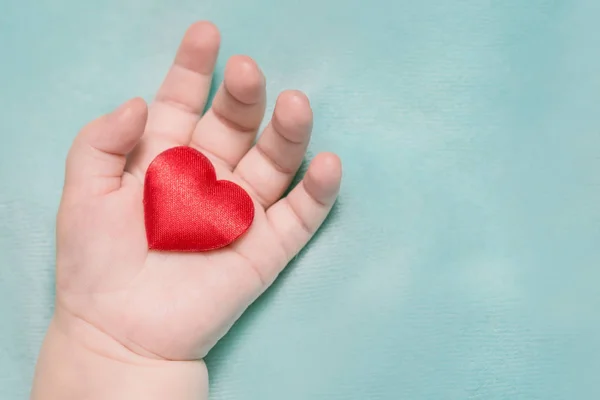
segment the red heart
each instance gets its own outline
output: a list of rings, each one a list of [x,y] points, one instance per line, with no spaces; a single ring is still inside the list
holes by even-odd
[[[242,235],[250,226],[254,217],[254,205],[250,196],[239,186],[232,182],[224,180],[217,181],[213,165],[203,154],[190,147],[183,146],[169,149],[158,155],[149,166],[145,176],[144,197],[144,207],[146,231],[149,249],[166,251],[206,251],[221,248],[231,243]]]

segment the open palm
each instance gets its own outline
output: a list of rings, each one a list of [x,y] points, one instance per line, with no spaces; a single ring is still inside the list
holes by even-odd
[[[227,331],[248,306],[269,286],[289,261],[307,242],[328,214],[338,193],[342,167],[337,156],[327,153],[317,155],[311,163],[304,178],[285,198],[281,198],[302,162],[308,143],[312,126],[312,113],[307,98],[298,91],[286,91],[279,96],[272,119],[258,141],[254,142],[265,111],[265,80],[257,65],[249,57],[235,56],[227,63],[224,80],[210,108],[202,117],[220,42],[218,30],[211,23],[199,22],[189,28],[180,46],[173,64],[149,109],[141,99],[131,100],[112,113],[94,121],[84,128],[75,140],[68,156],[64,191],[57,222],[57,313],[67,325],[77,320],[139,355],[175,360],[201,359]],[[145,233],[142,198],[144,174],[148,165],[162,150],[181,145],[197,148],[213,162],[219,179],[231,180],[247,190],[255,203],[255,218],[249,230],[237,241],[223,249],[202,253],[169,253],[149,251]]]

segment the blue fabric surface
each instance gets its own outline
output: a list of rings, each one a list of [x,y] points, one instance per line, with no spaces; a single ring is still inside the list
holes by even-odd
[[[72,138],[84,123],[136,94],[150,99],[165,73],[184,29],[196,19],[212,19],[222,30],[223,42],[217,81],[228,56],[243,52],[255,57],[267,75],[270,111],[277,92],[288,87],[304,90],[311,98],[315,114],[315,133],[309,152],[337,151],[344,161],[345,175],[340,201],[321,233],[208,357],[213,400],[245,399],[600,399],[600,102],[600,3],[596,0],[436,0],[408,1],[178,0],[39,1],[3,0],[0,9],[0,399],[26,399],[37,352],[52,310],[55,213],[61,190],[64,158]]]

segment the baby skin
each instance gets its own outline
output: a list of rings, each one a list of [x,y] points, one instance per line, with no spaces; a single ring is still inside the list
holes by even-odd
[[[337,156],[328,152],[315,155],[301,181],[284,197],[305,155],[314,119],[307,96],[295,90],[281,92],[270,120],[257,141],[256,136],[264,116],[266,99],[265,78],[255,62],[247,56],[233,56],[226,64],[223,81],[210,108],[203,115],[220,44],[220,32],[210,22],[197,22],[187,30],[161,87],[149,107],[141,98],[133,99],[85,126],[75,139],[67,156],[64,189],[57,218],[56,307],[38,359],[31,396],[32,400],[132,400],[195,400],[208,398],[208,373],[203,359],[251,303],[267,289],[290,260],[303,248],[328,215],[340,189],[341,163]],[[217,178],[235,182],[250,194],[255,208],[253,223],[245,234],[230,245],[217,250],[191,253],[149,251],[144,222],[143,187],[146,168],[159,153],[176,146],[189,146],[203,153],[215,167]]]

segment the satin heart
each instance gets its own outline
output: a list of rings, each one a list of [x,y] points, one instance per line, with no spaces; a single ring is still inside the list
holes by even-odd
[[[183,146],[169,149],[158,155],[149,166],[145,176],[144,195],[144,215],[149,249],[167,251],[194,252],[206,251],[225,247],[241,236],[250,226],[254,217],[254,205],[250,196],[237,184],[224,180],[217,180],[213,165],[204,155],[193,148]]]

